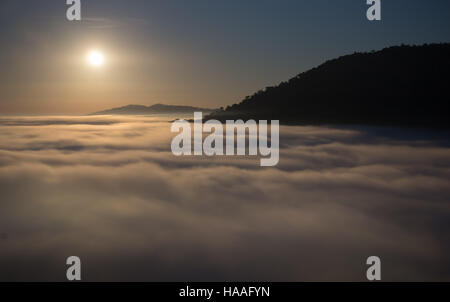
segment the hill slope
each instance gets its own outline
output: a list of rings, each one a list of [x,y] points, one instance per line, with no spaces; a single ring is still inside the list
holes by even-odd
[[[209,113],[214,110],[209,109],[193,107],[189,106],[181,106],[158,104],[150,106],[138,105],[129,105],[122,107],[114,108],[90,114],[93,115],[141,115],[164,114],[192,114],[196,111],[199,111]]]
[[[448,127],[450,125],[449,112],[450,94],[449,90],[450,78],[450,44],[433,44],[421,46],[400,46],[387,48],[377,52],[352,54],[328,61],[316,68],[312,69],[274,87],[269,87],[246,98],[240,103],[228,107],[223,111],[214,113],[207,117],[222,120],[229,118],[277,119],[282,123],[303,124],[316,124],[331,123],[424,126]]]

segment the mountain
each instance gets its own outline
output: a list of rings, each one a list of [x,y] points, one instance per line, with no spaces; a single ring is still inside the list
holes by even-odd
[[[328,61],[317,67],[302,73],[293,78],[274,87],[268,87],[223,110],[211,114],[205,118],[221,120],[230,119],[274,119],[286,124],[357,124],[392,125],[428,127],[450,127],[449,113],[450,91],[450,43],[418,46],[397,46],[367,53],[356,53]]]
[[[137,105],[129,105],[121,107],[115,108],[93,113],[90,115],[142,115],[165,114],[192,114],[197,111],[206,113],[210,113],[214,111],[214,110],[202,108],[187,106],[166,105],[162,104],[156,104],[151,106]]]

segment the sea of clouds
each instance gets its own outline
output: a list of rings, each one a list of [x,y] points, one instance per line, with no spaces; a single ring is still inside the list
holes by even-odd
[[[351,128],[284,126],[280,127],[280,163],[275,167],[263,168],[256,157],[173,156],[169,146],[175,134],[170,133],[170,119],[149,117],[85,116],[48,116],[44,117],[0,117],[0,281],[65,280],[66,258],[73,255],[81,257],[83,281],[365,281],[367,256],[377,255],[382,259],[382,280],[450,280],[450,152],[449,136],[446,132],[355,127]]]

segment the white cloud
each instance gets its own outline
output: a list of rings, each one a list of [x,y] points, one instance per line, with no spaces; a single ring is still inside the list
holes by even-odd
[[[281,127],[281,145],[280,164],[275,168],[261,168],[255,157],[174,157],[170,151],[170,124],[164,119],[112,117],[47,117],[43,118],[9,118],[0,120],[0,188],[1,192],[0,233],[0,280],[59,280],[66,275],[61,270],[68,255],[77,255],[82,258],[86,280],[280,280],[284,281],[323,280],[363,280],[365,276],[365,259],[371,255],[381,256],[384,280],[450,280],[448,221],[450,214],[449,197],[450,155],[448,147],[429,141],[374,137],[370,134],[356,130],[319,127]]]

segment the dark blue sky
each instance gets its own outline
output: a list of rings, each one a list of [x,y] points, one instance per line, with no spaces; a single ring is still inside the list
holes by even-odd
[[[442,0],[382,0],[382,22],[369,22],[366,18],[366,0],[316,0],[312,1],[290,0],[208,0],[166,0],[162,1],[136,0],[82,0],[82,22],[68,22],[65,18],[65,0],[38,1],[2,0],[0,7],[0,112],[7,113],[49,112],[54,113],[78,113],[128,103],[152,104],[157,102],[215,107],[236,102],[259,89],[288,79],[329,59],[357,51],[366,51],[401,44],[419,44],[435,42],[450,42],[450,1]],[[90,71],[81,60],[92,47],[105,53],[105,68],[101,71]]]

